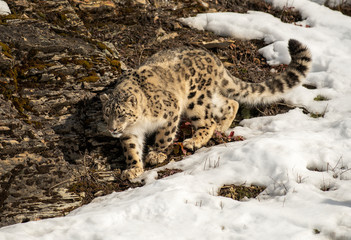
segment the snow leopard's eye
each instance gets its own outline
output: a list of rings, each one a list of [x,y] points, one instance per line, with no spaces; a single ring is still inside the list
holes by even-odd
[[[122,121],[125,120],[125,115],[119,115],[118,118],[118,120]]]

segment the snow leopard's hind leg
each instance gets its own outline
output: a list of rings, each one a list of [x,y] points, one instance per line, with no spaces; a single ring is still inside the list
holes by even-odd
[[[213,134],[217,126],[217,125],[213,117],[212,108],[212,103],[210,97],[205,97],[203,94],[195,98],[196,104],[194,102],[190,102],[187,107],[187,115],[195,129],[195,132],[192,137],[183,141],[183,146],[188,149],[193,150],[197,149],[205,145],[209,141]]]
[[[217,121],[217,126],[216,130],[219,132],[224,132],[229,129],[231,125],[235,118],[239,108],[239,103],[236,101],[225,97],[221,95],[218,97],[222,98],[222,102],[226,103],[220,106],[215,106],[216,110],[214,110],[214,116],[216,123]]]

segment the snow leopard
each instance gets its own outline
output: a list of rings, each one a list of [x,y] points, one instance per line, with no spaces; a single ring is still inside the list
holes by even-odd
[[[220,59],[210,52],[201,48],[185,47],[160,51],[152,56],[141,65],[135,69],[127,71],[119,77],[115,86],[111,91],[100,95],[103,111],[103,116],[107,124],[107,128],[112,136],[120,139],[128,168],[122,172],[122,178],[131,180],[141,175],[144,171],[144,164],[155,165],[167,160],[167,150],[175,139],[179,123],[182,117],[189,119],[195,131],[192,137],[184,140],[182,145],[187,149],[194,150],[202,147],[209,141],[215,131],[224,132],[230,127],[237,113],[239,106],[239,102],[253,105],[271,103],[282,98],[285,93],[300,85],[308,73],[311,65],[311,53],[305,45],[294,39],[290,39],[288,45],[291,61],[285,70],[276,76],[263,82],[253,83],[243,81],[233,76],[224,66]],[[149,152],[143,157],[143,151],[145,139],[150,133],[155,133],[155,144],[149,148]]]

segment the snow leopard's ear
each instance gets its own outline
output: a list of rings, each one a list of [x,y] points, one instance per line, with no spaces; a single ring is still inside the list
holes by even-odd
[[[137,99],[135,95],[131,95],[128,99],[128,101],[133,105],[131,106],[136,107],[137,103]]]
[[[105,94],[100,95],[100,99],[103,105],[104,105],[104,104],[108,99],[109,101],[109,96],[108,95],[104,93]]]

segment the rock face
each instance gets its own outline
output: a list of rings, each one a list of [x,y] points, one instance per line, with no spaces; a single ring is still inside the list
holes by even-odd
[[[118,169],[121,164],[116,160],[120,154],[117,140],[104,135],[104,124],[101,117],[101,105],[96,95],[115,80],[121,72],[121,63],[117,52],[112,44],[93,39],[69,1],[28,1],[14,1],[10,6],[17,15],[3,17],[0,26],[0,168],[0,226],[37,219],[63,215],[82,204],[84,196],[68,191],[69,186],[77,180],[92,164],[96,170],[103,170],[109,174],[111,168]],[[90,11],[95,8],[114,8],[108,1],[101,1],[103,6],[89,6],[88,1],[82,1],[81,11]],[[85,162],[89,153],[90,163]]]

